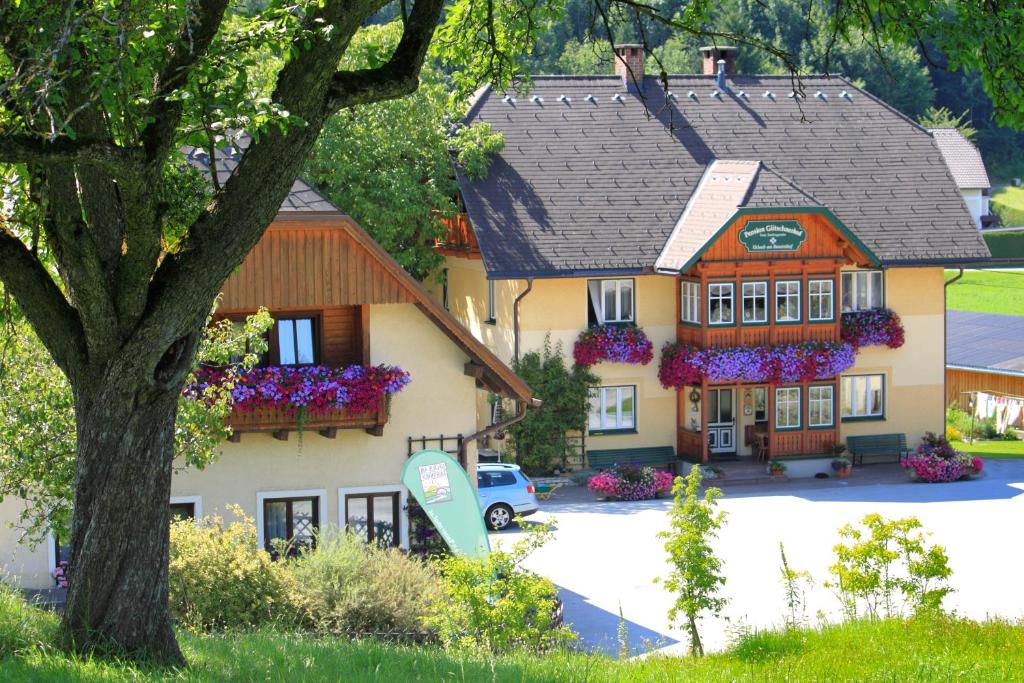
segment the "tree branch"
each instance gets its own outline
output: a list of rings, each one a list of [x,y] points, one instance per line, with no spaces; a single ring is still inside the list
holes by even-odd
[[[45,164],[81,162],[86,161],[109,169],[118,173],[123,172],[126,164],[136,165],[143,160],[143,149],[137,148],[123,147],[105,140],[61,137],[51,140],[29,135],[7,135],[0,138],[0,162],[13,163],[34,163]]]
[[[332,110],[400,97],[415,91],[418,86],[420,70],[435,29],[445,0],[419,0],[414,5],[405,26],[402,38],[388,62],[377,68],[337,72],[332,79],[329,91],[329,105]]]
[[[70,379],[73,371],[82,365],[85,358],[84,332],[76,311],[67,301],[57,285],[38,259],[33,256],[24,243],[4,227],[0,227],[0,280],[13,297],[58,365]]]

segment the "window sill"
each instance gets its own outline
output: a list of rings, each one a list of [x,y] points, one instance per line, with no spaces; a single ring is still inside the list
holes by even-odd
[[[742,321],[742,327],[766,327],[770,324],[766,321]]]
[[[841,423],[869,422],[880,421],[885,421],[886,417],[883,415],[878,416],[865,416],[843,417],[841,419]]]
[[[625,321],[607,321],[604,323],[588,323],[588,329],[591,329],[595,327],[605,326],[614,327],[629,327],[638,325],[635,321],[631,320]]]
[[[589,430],[588,433],[590,436],[621,435],[636,434],[639,432],[634,428],[629,429],[616,429],[594,430]]]
[[[803,430],[803,428],[799,426],[793,427],[780,427],[776,426],[774,430],[775,433],[799,432]]]
[[[831,425],[809,426],[808,429],[810,431],[818,431],[835,430],[835,425],[833,424]]]

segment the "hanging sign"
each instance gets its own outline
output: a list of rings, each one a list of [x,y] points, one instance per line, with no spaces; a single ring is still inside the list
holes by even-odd
[[[747,223],[739,232],[739,240],[748,252],[781,252],[796,251],[806,239],[807,235],[806,231],[797,220],[779,220],[773,221],[755,220]]]
[[[426,514],[454,554],[472,557],[486,556],[490,551],[488,536],[476,492],[467,473],[450,454],[437,450],[424,450],[416,453],[408,459],[402,471],[401,480],[424,510]]]

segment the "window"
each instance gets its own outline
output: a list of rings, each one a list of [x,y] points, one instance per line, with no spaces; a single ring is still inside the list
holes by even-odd
[[[589,420],[589,427],[592,432],[635,429],[635,386],[620,386],[618,387],[600,387],[591,395],[591,408]]]
[[[765,423],[768,421],[767,412],[767,388],[763,387],[755,387],[753,391],[754,403],[754,411],[755,423]]]
[[[399,543],[399,492],[390,492],[345,495],[345,523],[348,528],[364,538],[368,542],[390,547],[397,547]]]
[[[194,520],[196,516],[195,503],[188,502],[182,503],[172,503],[170,505],[170,511],[171,521]]]
[[[800,281],[777,281],[775,285],[776,322],[798,322],[800,319]]]
[[[588,280],[588,321],[590,325],[621,322],[634,322],[634,285],[632,279],[622,279],[618,280]]]
[[[487,283],[488,287],[487,294],[487,318],[486,322],[493,323],[496,321],[496,288],[494,280],[488,280]]]
[[[764,323],[768,322],[767,313],[767,282],[743,282],[742,287],[742,323]]]
[[[808,427],[832,427],[834,423],[834,390],[832,386],[811,386],[808,390]]]
[[[514,474],[508,471],[492,470],[478,471],[477,475],[478,479],[478,488],[489,488],[493,487],[515,485],[518,483]]]
[[[801,425],[800,387],[784,387],[776,389],[775,397],[776,429],[799,429]]]
[[[278,364],[283,365],[310,365],[316,362],[314,335],[314,320],[310,318],[296,318],[276,320],[277,336]]]
[[[808,284],[808,318],[812,321],[834,321],[833,280],[810,280]]]
[[[708,302],[709,324],[714,325],[732,324],[734,320],[733,315],[733,305],[734,287],[733,283],[713,283],[708,285]]]
[[[681,305],[680,320],[684,322],[700,324],[700,285],[698,282],[686,281],[681,281]]]
[[[319,515],[319,498],[314,496],[287,498],[263,498],[263,527],[264,547],[275,557],[279,554],[278,546],[283,543],[287,546],[285,553],[290,557],[298,554],[300,548],[310,548],[315,546],[315,537],[320,524]]]
[[[854,271],[842,273],[842,312],[850,312],[882,307],[884,305],[883,298],[883,279],[881,271]]]
[[[848,376],[842,377],[842,419],[875,418],[881,418],[884,414],[884,376],[880,374],[874,375]]]

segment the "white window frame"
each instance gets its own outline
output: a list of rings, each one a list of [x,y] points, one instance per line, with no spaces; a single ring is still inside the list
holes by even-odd
[[[613,323],[633,323],[636,319],[636,284],[633,278],[620,278],[618,279],[587,280],[587,289],[588,305],[594,306],[598,324]],[[631,316],[624,317],[621,310],[622,296],[622,288],[625,283],[629,286]],[[613,316],[608,315],[608,311],[604,310],[606,293],[610,290],[614,290],[615,311]],[[591,288],[595,283],[597,287],[597,303],[593,302],[593,293]]]
[[[868,373],[870,374],[846,375],[841,377],[841,403],[840,412],[842,420],[877,419],[885,419],[886,411],[886,377],[884,373]],[[880,412],[868,412],[869,408],[871,387],[871,379],[879,378],[879,387],[881,396],[880,407]],[[861,404],[857,405],[857,384],[863,385],[863,394]],[[846,399],[847,395],[851,397],[851,406],[855,412],[846,414]],[[865,412],[858,412],[859,408]]]
[[[831,385],[810,385],[808,388],[808,428],[830,428],[835,426],[835,388]],[[828,405],[830,420],[827,422],[814,422],[812,407],[818,403],[819,408],[819,415],[823,414],[820,409],[823,405]],[[827,390],[828,396],[826,399],[819,395],[815,397],[815,392],[821,392]]]
[[[793,430],[798,430],[802,428],[802,407],[801,403],[802,395],[801,388],[798,386],[775,387],[774,424],[776,430],[788,431]],[[793,401],[789,399],[780,402],[780,392],[784,392],[788,393],[795,392],[797,411],[797,423],[794,425],[779,425],[779,407],[784,404],[788,406]]]
[[[875,308],[885,307],[885,279],[883,270],[856,270],[854,271],[843,271],[840,278],[841,290],[840,305],[842,312],[853,312]],[[866,298],[868,305],[863,308],[858,305],[858,301],[860,290],[866,288]],[[844,302],[849,289],[851,306],[847,307]],[[877,292],[877,306],[870,305]],[[846,286],[848,277],[850,286]]]
[[[741,314],[740,319],[743,324],[764,324],[768,323],[768,281],[745,281],[741,283],[741,301],[740,310]],[[757,298],[761,298],[763,303],[763,318],[746,320],[746,303],[748,299],[756,300]],[[748,296],[747,289],[748,285],[754,288],[754,293]],[[762,292],[759,296],[756,291],[758,285],[762,286]]]
[[[591,397],[591,409],[588,416],[588,429],[591,433],[598,432],[616,432],[637,430],[637,393],[635,385],[613,385],[596,387]],[[633,409],[632,414],[632,425],[622,426],[623,418],[622,406],[625,389],[631,392]],[[605,425],[606,409],[608,405],[606,398],[607,392],[614,391],[616,406],[615,420],[616,424],[612,426]],[[592,422],[595,412],[595,398],[596,400],[596,412],[598,420],[598,426],[593,426]]]
[[[831,322],[835,320],[835,287],[834,280],[825,278],[827,279],[810,279],[807,286],[808,294],[808,320],[819,322]],[[827,317],[813,315],[814,308],[813,301],[816,297],[819,301],[827,298],[829,304]],[[816,293],[813,289],[815,285],[828,285],[828,293],[820,291]]]
[[[265,549],[264,516],[264,500],[268,499],[289,498],[305,498],[316,497],[318,505],[318,519],[321,525],[318,531],[322,531],[326,518],[326,503],[327,489],[307,489],[305,490],[287,490],[261,491],[256,493],[256,511],[257,545],[258,549]]]
[[[735,317],[736,308],[735,283],[731,282],[709,282],[708,287],[707,318],[709,326],[723,326],[735,324],[736,316]],[[713,321],[711,311],[712,301],[724,302],[728,300],[730,316],[729,320],[721,320],[717,322]],[[712,294],[712,288],[728,288],[728,298],[724,297],[720,292],[724,290],[718,290],[719,293]]]
[[[680,283],[680,301],[681,305],[680,316],[681,322],[696,324],[700,324],[700,281],[682,280]]]
[[[775,281],[774,286],[773,309],[776,323],[796,323],[801,322],[802,311],[801,300],[801,280],[796,280],[789,279]],[[788,286],[796,284],[795,293],[787,292],[782,295],[788,302],[795,297],[796,303],[796,317],[792,318],[788,317],[784,318],[779,318],[780,285]]]
[[[203,518],[202,497],[198,495],[194,495],[190,496],[171,496],[169,502],[170,505],[179,504],[192,504],[194,511],[194,520],[197,522]]]
[[[345,516],[346,510],[345,499],[347,495],[399,493],[399,547],[408,551],[409,545],[408,492],[407,488],[400,484],[356,487],[338,487],[338,515],[339,529],[346,529],[346,521]]]
[[[496,280],[487,279],[487,318],[486,322],[492,323],[496,322]]]

